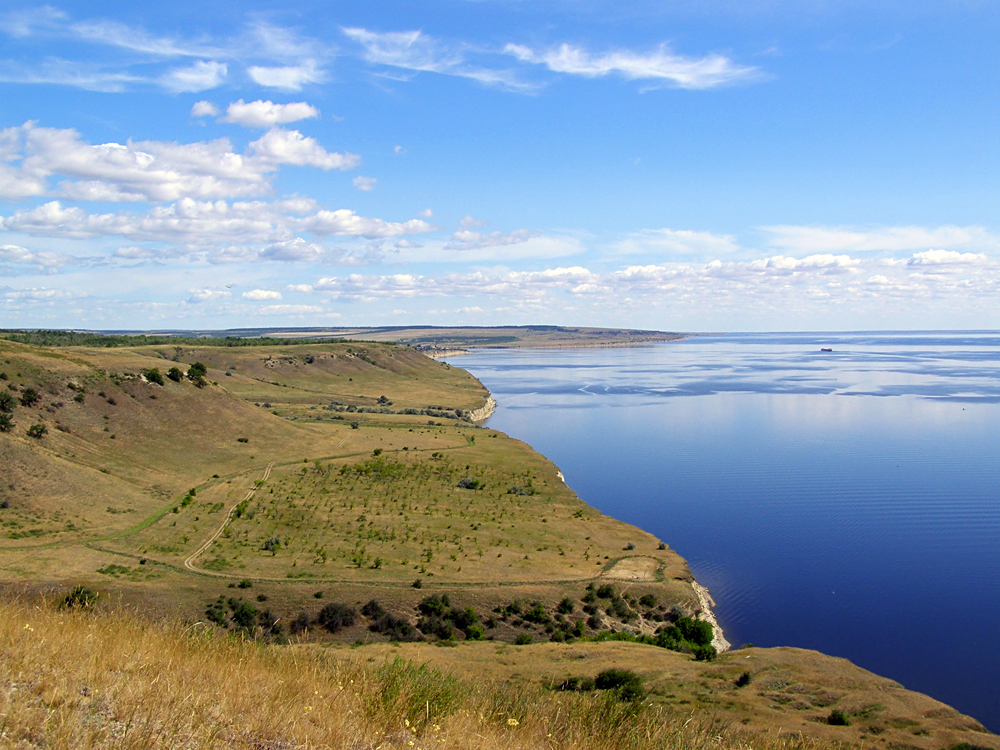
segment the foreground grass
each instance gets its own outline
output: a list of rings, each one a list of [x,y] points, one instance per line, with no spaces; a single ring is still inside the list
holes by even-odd
[[[0,743],[5,747],[120,747],[125,748],[200,747],[499,748],[631,749],[658,748],[811,748],[824,746],[815,740],[764,733],[714,720],[603,696],[549,692],[537,687],[464,680],[396,658],[373,663],[361,659],[364,649],[351,651],[269,647],[174,622],[154,623],[121,609],[98,612],[68,610],[16,601],[0,604]]]

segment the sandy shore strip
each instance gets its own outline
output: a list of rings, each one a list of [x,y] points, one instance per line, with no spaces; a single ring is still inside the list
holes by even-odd
[[[692,586],[699,600],[702,610],[700,619],[710,623],[713,629],[713,640],[711,645],[715,647],[717,652],[721,653],[730,649],[731,645],[725,638],[722,630],[718,623],[713,610],[715,604],[714,600],[711,596],[708,589],[695,581],[693,581]]]

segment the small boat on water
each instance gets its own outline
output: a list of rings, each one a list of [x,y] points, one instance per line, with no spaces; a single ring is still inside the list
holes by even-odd
[[[831,352],[834,350],[831,348],[821,348],[820,352]]]

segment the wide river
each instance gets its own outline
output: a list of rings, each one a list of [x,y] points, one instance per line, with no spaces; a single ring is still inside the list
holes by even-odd
[[[792,645],[836,655],[946,702],[1000,732],[1000,332],[932,333],[738,334],[693,337],[680,342],[629,348],[570,350],[481,350],[448,359],[479,377],[500,403],[488,425],[526,441],[561,467],[569,485],[590,505],[657,535],[688,560],[697,579],[711,589],[728,641],[763,646]]]

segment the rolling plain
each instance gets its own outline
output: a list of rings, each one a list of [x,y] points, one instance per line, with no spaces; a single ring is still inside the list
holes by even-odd
[[[472,376],[407,346],[369,341],[300,342],[280,339],[107,339],[67,336],[0,338],[0,386],[5,429],[0,434],[0,566],[7,602],[2,637],[5,733],[25,746],[45,745],[58,718],[68,744],[100,743],[117,733],[128,709],[116,676],[97,670],[98,652],[117,653],[113,628],[129,634],[136,654],[144,638],[163,641],[179,696],[184,670],[195,670],[200,648],[247,685],[268,671],[287,675],[291,692],[271,700],[304,700],[309,688],[332,704],[336,679],[365,720],[347,732],[361,746],[403,747],[414,741],[458,746],[593,747],[828,745],[840,743],[870,747],[1000,747],[1000,739],[951,708],[839,659],[799,649],[740,648],[720,654],[709,651],[702,610],[687,563],[665,541],[593,510],[564,484],[556,466],[525,444],[475,422],[489,394]],[[591,743],[577,724],[557,732],[560,701],[609,702],[591,680],[606,669],[629,669],[642,679],[642,697],[606,738]],[[346,674],[384,686],[398,664],[424,665],[426,683],[453,685],[455,700],[399,701],[396,714],[373,708],[367,689],[343,687]],[[260,721],[253,742],[268,747],[344,742],[314,735],[297,714],[294,722]],[[245,745],[231,723],[208,712],[179,729],[193,744]],[[75,667],[53,682],[58,656],[28,637],[44,630],[53,649],[62,622],[96,648],[73,642]],[[472,732],[467,716],[514,685],[522,702],[491,715],[489,731]],[[107,703],[81,700],[81,689],[104,683]],[[145,725],[150,728],[179,720],[165,708]],[[669,734],[651,732],[657,716]]]

